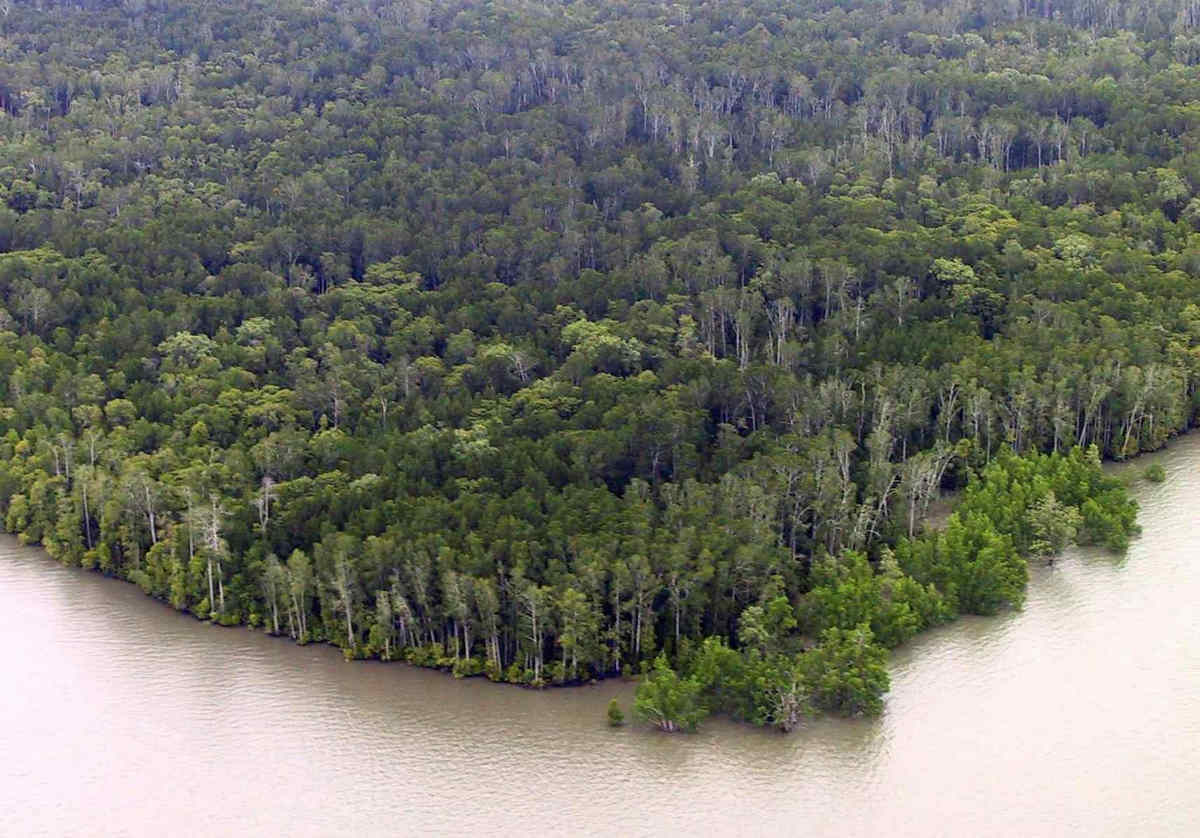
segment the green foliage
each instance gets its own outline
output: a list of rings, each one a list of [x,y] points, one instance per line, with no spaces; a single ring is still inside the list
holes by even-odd
[[[617,699],[613,698],[608,705],[606,715],[609,726],[614,727],[619,727],[625,724],[625,717]]]
[[[1143,472],[1144,479],[1153,483],[1163,483],[1166,479],[1166,473],[1164,467],[1158,463],[1154,463],[1147,467]]]
[[[800,666],[809,687],[814,705],[822,710],[843,715],[875,715],[882,711],[884,695],[890,687],[890,680],[887,670],[887,652],[873,642],[873,633],[865,623],[853,629],[829,628],[822,634],[820,645],[800,658]]]
[[[459,658],[452,663],[451,668],[453,676],[457,678],[472,677],[484,674],[485,664],[477,658]]]
[[[1031,505],[1028,511],[1029,525],[1033,535],[1031,550],[1034,555],[1051,556],[1058,554],[1069,544],[1075,541],[1083,517],[1077,508],[1062,505],[1051,491]]]
[[[1096,450],[1075,449],[1068,453],[1017,457],[1007,454],[988,464],[966,489],[961,502],[942,530],[919,538],[902,540],[895,551],[900,568],[920,583],[933,584],[958,611],[989,615],[1004,607],[1021,607],[1029,574],[1023,553],[1054,555],[1071,542],[1100,543],[1120,551],[1137,531],[1136,506],[1118,480],[1103,475]]]
[[[720,637],[706,637],[690,662],[690,676],[700,687],[706,706],[711,713],[722,713],[737,719],[752,720],[758,715],[753,693],[754,689],[753,678],[748,661],[749,655],[729,647]]]
[[[652,724],[665,732],[693,731],[708,712],[701,701],[701,684],[692,678],[681,678],[669,664],[664,654],[660,653],[654,662],[654,667],[638,686],[634,706],[635,716],[641,721]]]
[[[779,651],[785,644],[791,632],[798,625],[793,609],[786,596],[781,594],[771,597],[767,602],[749,606],[743,610],[738,622],[738,642],[743,648],[756,650],[761,654],[767,654]]]
[[[957,512],[951,515],[944,529],[932,535],[900,543],[896,549],[899,566],[921,584],[932,584],[956,610],[964,613],[991,614],[1006,606],[1021,607],[1029,571],[1025,560],[1017,553],[1010,536],[1000,534],[986,515],[971,511],[964,517]]]
[[[923,585],[903,572],[891,551],[886,550],[876,572],[862,553],[847,551],[836,559],[828,557],[815,563],[812,576],[815,585],[804,599],[806,616],[805,632],[816,637],[829,628],[852,629],[864,622],[869,623],[875,636],[882,645],[891,648],[901,644],[918,632],[947,618],[950,612],[941,593],[931,584]]]
[[[808,678],[802,668],[803,656],[777,655],[759,657],[751,652],[746,661],[747,674],[746,678],[747,698],[752,710],[745,718],[755,724],[772,726],[784,732],[789,732],[799,726],[816,708],[812,701],[812,690]]]

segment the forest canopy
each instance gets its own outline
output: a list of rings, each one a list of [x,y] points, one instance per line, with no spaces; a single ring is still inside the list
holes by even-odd
[[[1083,540],[1121,549],[1136,530],[1134,506],[1098,463],[1156,448],[1196,422],[1200,351],[1200,2],[1102,0],[545,2],[86,0],[0,5],[0,503],[5,528],[67,562],[130,580],[183,612],[375,656],[536,686],[646,670],[638,714],[665,727],[689,727],[711,710],[789,728],[808,710],[877,713],[886,684],[883,650],[959,612],[990,613],[1022,603],[1029,560]],[[964,490],[944,528],[925,526],[932,502],[946,489]]]

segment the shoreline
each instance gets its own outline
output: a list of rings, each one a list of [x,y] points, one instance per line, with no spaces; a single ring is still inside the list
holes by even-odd
[[[345,648],[327,639],[298,641],[285,632],[275,633],[268,630],[265,625],[256,625],[249,621],[227,622],[201,616],[188,609],[175,608],[169,601],[145,591],[133,579],[126,579],[97,567],[68,564],[55,558],[40,543],[24,542],[19,534],[6,533],[23,546],[38,548],[48,560],[65,567],[71,567],[131,585],[139,590],[143,596],[180,615],[214,627],[229,629],[242,629],[274,639],[290,641],[295,646],[321,645],[340,651],[345,663],[374,662],[382,664],[400,664],[417,669],[438,672],[458,680],[479,679],[491,683],[538,691],[552,689],[597,686],[603,682],[637,683],[640,679],[639,674],[615,673],[590,678],[556,682],[550,678],[540,683],[523,683],[503,678],[491,677],[481,668],[471,672],[455,672],[456,660],[471,660],[480,664],[479,658],[448,658],[443,656],[435,666],[417,663],[400,656],[359,655],[347,652]],[[1120,472],[1127,470],[1139,459],[1165,453],[1177,440],[1190,436],[1196,427],[1170,437],[1160,448],[1142,452],[1123,460],[1106,460],[1100,463],[1105,474],[1120,478],[1128,489],[1142,480],[1139,476],[1124,477]],[[963,490],[959,488],[946,498],[947,505],[926,515],[919,533],[938,532],[957,506]],[[964,614],[959,613],[947,620],[928,626],[898,646],[887,650],[890,664],[892,652],[933,629],[958,621]],[[416,650],[431,654],[430,647],[404,647],[405,651]],[[1022,556],[1028,564],[1032,564],[1033,556]],[[1013,608],[1007,607],[996,614]],[[1053,559],[1046,563],[1053,566]]]

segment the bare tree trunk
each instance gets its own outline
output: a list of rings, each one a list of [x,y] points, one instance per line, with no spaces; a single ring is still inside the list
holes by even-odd
[[[209,607],[210,615],[215,604],[215,596],[213,574],[213,561],[210,554],[207,561],[207,577],[209,593]]]
[[[82,492],[82,502],[84,519],[86,543],[89,550],[93,547],[90,529],[90,518],[87,493],[87,479],[82,482],[81,488]]]
[[[225,603],[223,585],[223,571],[219,558],[216,563],[217,571],[217,580],[219,607],[220,614],[225,614]]]
[[[148,521],[152,544],[157,545],[156,517],[150,488],[147,482],[143,487]]]

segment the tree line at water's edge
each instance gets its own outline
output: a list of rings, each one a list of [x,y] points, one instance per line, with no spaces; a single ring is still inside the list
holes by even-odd
[[[1027,556],[1052,554],[1077,539],[1121,548],[1135,528],[1133,503],[1099,471],[1099,457],[1130,457],[1195,424],[1200,361],[1199,8],[1183,0],[905,3],[815,0],[764,3],[518,2],[249,3],[85,0],[0,6],[0,498],[5,527],[67,562],[128,579],[183,612],[379,657],[533,686],[644,672],[636,714],[666,727],[688,727],[709,711],[788,728],[809,712],[875,713],[887,684],[884,650],[957,613],[990,613],[1022,602]],[[940,489],[966,487],[947,525],[925,533],[920,525]]]
[[[1122,552],[1137,529],[1137,507],[1119,480],[1103,475],[1097,451],[1075,448],[1068,455],[1001,455],[968,484],[960,504],[941,528],[912,538],[902,536],[894,548],[883,546],[874,568],[865,554],[851,550],[813,562],[809,589],[794,607],[779,578],[738,618],[736,652],[722,638],[708,637],[697,645],[682,641],[674,669],[661,653],[636,693],[635,715],[666,730],[691,729],[710,711],[790,731],[814,711],[851,715],[879,713],[889,685],[886,649],[897,647],[920,631],[963,613],[989,615],[1024,602],[1029,556],[1052,557],[1071,543],[1098,544]],[[806,650],[806,640],[818,641]]]

